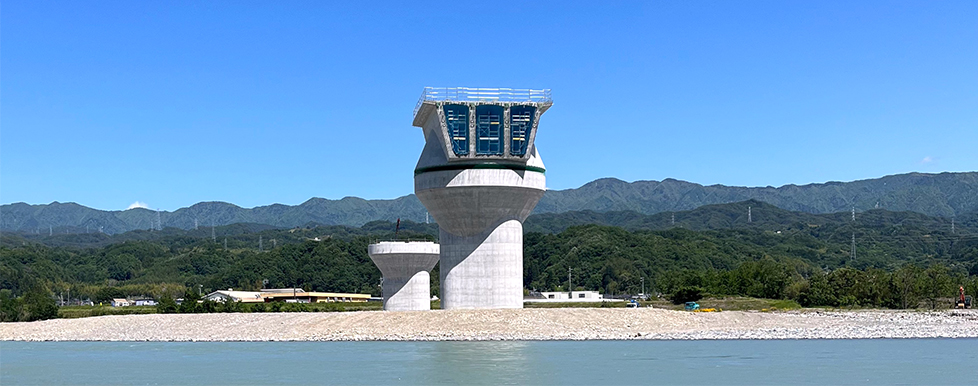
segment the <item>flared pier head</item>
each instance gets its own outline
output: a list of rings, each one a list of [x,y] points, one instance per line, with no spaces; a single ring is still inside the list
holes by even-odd
[[[368,245],[368,255],[383,274],[383,309],[389,311],[405,311],[430,310],[430,276],[429,271],[438,263],[439,255],[439,245],[433,242],[405,242],[392,241],[376,243]]]
[[[426,144],[415,170],[415,193],[440,226],[440,264],[441,304],[443,309],[480,308],[523,308],[523,239],[522,224],[546,190],[544,165],[534,144],[541,115],[552,106],[550,90],[453,88],[426,88],[416,108],[413,125],[423,128]]]

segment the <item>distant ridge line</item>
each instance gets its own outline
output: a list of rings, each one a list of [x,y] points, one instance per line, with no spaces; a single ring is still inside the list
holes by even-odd
[[[852,207],[861,212],[878,207],[893,211],[911,211],[939,217],[959,216],[978,211],[978,172],[938,173],[908,173],[848,182],[832,182],[774,187],[733,187],[721,185],[702,185],[674,179],[627,182],[613,178],[598,179],[575,189],[547,191],[533,213],[559,213],[573,211],[632,211],[645,214],[696,209],[701,206],[755,200],[787,210],[817,214],[849,211]],[[103,229],[105,233],[114,234],[139,229],[146,229],[146,224],[156,223],[161,227],[193,228],[195,223],[226,225],[236,223],[252,223],[283,227],[294,227],[309,223],[356,226],[375,220],[409,219],[416,222],[424,222],[427,212],[413,194],[386,200],[367,200],[351,196],[336,200],[312,198],[298,205],[276,204],[247,208],[224,202],[202,202],[170,212],[141,209],[106,211],[89,208],[72,202],[35,205],[15,203],[0,206],[0,231],[32,231],[50,227],[56,233],[83,233],[87,229]]]

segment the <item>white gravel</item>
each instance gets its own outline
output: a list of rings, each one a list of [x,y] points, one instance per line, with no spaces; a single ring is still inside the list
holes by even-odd
[[[978,338],[978,310],[932,311],[851,311],[831,312],[811,310],[772,313],[728,311],[717,313],[695,313],[644,308],[637,309],[564,308],[554,309],[468,310],[405,312],[269,313],[213,314],[163,314],[108,316],[20,323],[0,323],[0,340],[39,341],[349,341],[372,340],[616,340],[639,339],[851,339],[874,338]]]

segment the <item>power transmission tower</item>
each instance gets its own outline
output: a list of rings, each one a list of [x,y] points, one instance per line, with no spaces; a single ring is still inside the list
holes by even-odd
[[[263,252],[263,238],[261,234],[259,237],[259,252]]]
[[[212,228],[211,226],[212,232],[212,238],[213,242],[216,242],[216,235],[214,223],[212,220]]]
[[[227,252],[227,239],[225,236],[223,244],[225,252],[226,250]]]
[[[954,217],[952,217],[951,222],[951,230],[952,234],[955,234],[955,226]]]
[[[671,218],[671,225],[674,226],[675,224],[675,215],[676,214],[672,213]]]
[[[157,209],[157,230],[162,230],[161,212],[160,209]]]
[[[856,251],[855,235],[853,231],[852,236],[852,241],[850,255],[850,259],[853,260],[855,259]]]
[[[854,260],[856,252],[855,235],[854,230],[851,237],[851,239],[850,260]],[[851,208],[851,220],[853,223],[856,221],[855,214],[855,209],[853,205]]]
[[[49,225],[49,236],[53,236],[53,226]]]
[[[752,221],[752,217],[751,206],[749,206],[748,209],[748,223],[751,223]]]
[[[197,230],[198,230],[198,220],[196,217],[194,220],[194,229]]]

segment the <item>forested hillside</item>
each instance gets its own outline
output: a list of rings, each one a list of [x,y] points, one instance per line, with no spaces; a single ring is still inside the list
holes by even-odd
[[[847,211],[854,207],[860,211],[879,208],[895,211],[911,211],[936,216],[948,217],[978,211],[978,172],[930,174],[910,173],[850,182],[835,182],[801,185],[787,185],[779,187],[735,187],[719,185],[706,186],[673,179],[658,181],[638,181],[630,183],[612,178],[596,180],[577,189],[548,191],[536,208],[536,213],[556,213],[586,210],[599,211],[633,211],[646,214],[693,209],[705,205],[754,200],[762,201],[786,210],[810,213],[830,213]]]
[[[564,290],[569,268],[576,287],[612,294],[639,293],[643,278],[648,288],[669,296],[684,289],[708,293],[795,299],[805,305],[868,305],[890,307],[916,306],[928,296],[950,297],[954,285],[966,285],[972,293],[978,280],[978,241],[972,219],[956,225],[954,232],[940,219],[907,212],[872,211],[859,214],[853,223],[850,213],[815,216],[781,210],[755,202],[714,206],[676,214],[678,226],[665,229],[629,225],[637,230],[598,225],[548,225],[544,218],[534,220],[542,229],[564,229],[553,233],[530,232],[525,235],[525,287],[530,290]],[[161,231],[138,231],[112,236],[97,234],[41,236],[4,234],[0,248],[0,288],[18,295],[33,287],[43,287],[56,293],[101,300],[121,295],[179,296],[186,288],[215,289],[257,289],[265,279],[273,287],[300,286],[309,290],[378,293],[380,274],[365,253],[367,243],[394,237],[394,223],[379,221],[356,228],[340,226],[314,226],[285,229],[249,224],[186,231],[172,228]],[[437,226],[404,221],[398,238],[437,239]],[[745,226],[735,219],[743,206],[752,206],[752,222]],[[635,224],[656,224],[663,219],[622,216],[633,219]],[[853,233],[857,239],[855,257],[850,253]],[[431,288],[437,295],[437,267]]]

